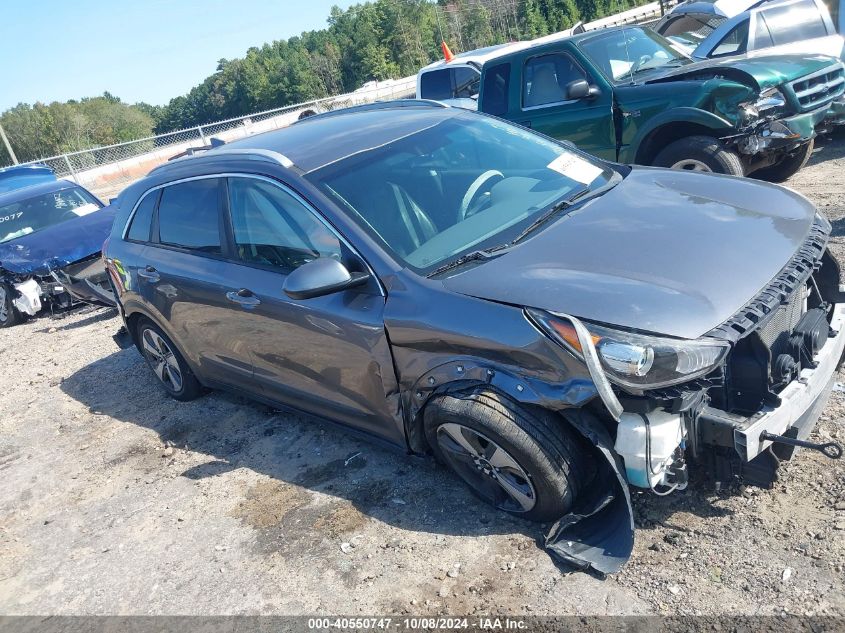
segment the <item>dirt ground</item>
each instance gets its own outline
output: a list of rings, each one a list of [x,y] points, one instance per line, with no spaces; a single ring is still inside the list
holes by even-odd
[[[328,424],[297,413],[276,411],[218,392],[186,405],[165,398],[135,349],[120,350],[111,339],[121,325],[113,311],[80,311],[63,319],[39,318],[0,333],[0,581],[1,614],[658,614],[845,614],[845,460],[833,462],[806,450],[784,468],[775,490],[740,489],[718,492],[701,486],[666,498],[635,494],[637,540],[633,558],[621,574],[602,579],[582,573],[565,574],[541,548],[544,528],[492,511],[466,492],[448,472],[431,461],[388,451]],[[835,251],[845,263],[845,137],[819,145],[810,165],[788,184],[811,198],[833,222]],[[845,442],[845,393],[834,392],[815,437]]]

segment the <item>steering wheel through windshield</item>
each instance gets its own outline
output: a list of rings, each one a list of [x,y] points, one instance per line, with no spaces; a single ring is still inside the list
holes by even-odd
[[[482,209],[484,205],[488,203],[487,195],[495,184],[504,180],[503,174],[497,170],[487,170],[477,177],[468,188],[462,200],[459,212],[459,221],[463,220],[473,215]]]

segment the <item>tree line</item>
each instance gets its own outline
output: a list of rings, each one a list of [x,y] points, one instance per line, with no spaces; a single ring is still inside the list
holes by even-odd
[[[44,157],[126,141],[355,90],[365,82],[414,75],[418,69],[441,56],[440,43],[444,39],[455,53],[507,41],[533,38],[568,28],[580,20],[589,21],[642,4],[647,0],[428,0],[374,0],[342,9],[334,6],[329,14],[327,27],[248,49],[243,58],[219,60],[215,72],[186,94],[172,99],[165,105],[127,104],[111,94],[67,102],[20,104],[0,114],[0,121],[20,162]],[[0,145],[0,165],[11,163],[4,147]]]

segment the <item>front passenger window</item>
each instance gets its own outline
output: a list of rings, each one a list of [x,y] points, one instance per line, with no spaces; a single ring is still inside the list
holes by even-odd
[[[249,178],[230,178],[229,183],[229,204],[235,243],[238,258],[247,263],[266,265],[290,271],[318,257],[341,258],[341,245],[337,236],[309,209],[294,196],[280,187],[265,181]]]

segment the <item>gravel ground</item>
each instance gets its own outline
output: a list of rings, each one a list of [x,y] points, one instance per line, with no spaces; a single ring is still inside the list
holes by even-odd
[[[276,411],[218,392],[186,405],[165,398],[135,349],[118,350],[111,337],[121,325],[112,310],[79,311],[63,319],[39,318],[0,334],[4,370],[0,385],[0,614],[481,614],[782,614],[845,615],[845,461],[833,462],[806,450],[785,466],[775,490],[740,489],[718,492],[703,486],[665,498],[636,494],[637,544],[631,561],[620,574],[604,579],[581,573],[565,574],[541,548],[543,528],[488,510],[434,462],[385,450],[326,423],[296,413]],[[811,198],[834,223],[834,251],[845,261],[845,136],[819,146],[810,165],[788,184]],[[845,441],[845,393],[834,392],[815,437]]]

